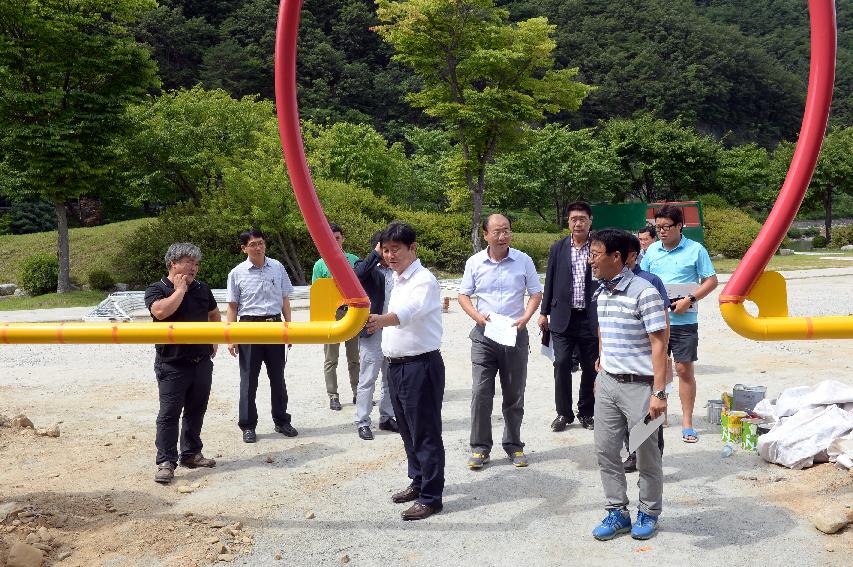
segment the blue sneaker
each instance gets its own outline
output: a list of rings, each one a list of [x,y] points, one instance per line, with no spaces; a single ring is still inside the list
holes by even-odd
[[[652,538],[657,530],[658,517],[649,515],[641,511],[638,514],[636,522],[633,525],[631,529],[631,537],[638,540],[644,540]]]
[[[601,524],[594,529],[592,534],[595,539],[603,541],[612,539],[619,534],[631,531],[631,520],[630,515],[626,510],[616,509],[610,509],[606,517],[602,520]]]

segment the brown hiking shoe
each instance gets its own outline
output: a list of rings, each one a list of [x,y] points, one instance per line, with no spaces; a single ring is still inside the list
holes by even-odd
[[[158,465],[157,473],[156,471],[154,481],[163,484],[168,484],[173,480],[174,476],[175,465],[170,462],[165,462]]]
[[[211,468],[216,466],[216,460],[205,458],[200,452],[190,457],[182,458],[180,461],[180,465],[184,467],[193,469],[194,468],[202,467]]]

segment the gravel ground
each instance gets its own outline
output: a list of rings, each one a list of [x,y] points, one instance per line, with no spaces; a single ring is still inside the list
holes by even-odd
[[[176,484],[167,488],[154,484],[153,422],[157,409],[151,345],[12,345],[0,347],[0,414],[26,413],[39,428],[60,421],[61,438],[51,439],[0,427],[0,502],[26,503],[55,533],[53,560],[60,549],[73,552],[61,565],[201,565],[216,561],[216,537],[226,545],[235,565],[428,565],[505,564],[556,565],[580,559],[586,564],[683,565],[697,562],[811,565],[849,565],[853,532],[828,536],[816,531],[808,516],[828,503],[853,505],[853,477],[828,464],[805,471],[791,471],[765,463],[756,455],[741,451],[721,460],[719,433],[701,417],[696,420],[701,442],[690,446],[680,441],[678,397],[671,398],[670,426],[666,431],[664,510],[658,535],[645,543],[623,536],[610,542],[596,542],[589,533],[603,515],[603,498],[590,432],[573,425],[564,433],[552,434],[553,384],[550,363],[536,352],[531,354],[523,435],[531,461],[527,469],[514,469],[496,447],[494,462],[478,473],[466,469],[470,392],[469,321],[455,302],[446,316],[442,350],[448,371],[443,417],[447,462],[444,512],[423,522],[403,523],[389,494],[406,486],[405,457],[399,436],[377,431],[375,441],[363,442],[356,435],[353,406],[347,402],[342,413],[328,410],[322,374],[322,348],[318,345],[295,345],[286,372],[293,423],[301,434],[290,440],[272,432],[266,386],[259,387],[259,443],[243,445],[236,424],[238,365],[222,348],[215,364],[213,390],[203,435],[206,456],[217,456],[215,470],[178,470]],[[828,377],[851,381],[850,341],[758,343],[737,337],[721,322],[715,295],[701,303],[697,417],[704,414],[702,403],[737,383],[766,384],[772,397],[790,385],[812,385]],[[853,268],[793,273],[790,284],[791,314],[853,314],[849,280]],[[7,547],[26,532],[0,528],[0,566]],[[238,533],[224,533],[220,524],[242,522]],[[636,503],[636,475],[629,476],[629,496]],[[497,440],[502,422],[497,410],[493,420]],[[307,311],[296,311],[297,321],[307,317]]]

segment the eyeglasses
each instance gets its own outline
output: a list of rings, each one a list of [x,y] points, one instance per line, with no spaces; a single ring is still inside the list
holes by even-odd
[[[592,262],[596,260],[600,257],[609,255],[605,252],[596,252],[590,251],[589,254],[589,258]]]
[[[659,232],[662,231],[667,231],[671,230],[675,225],[676,227],[676,223],[671,223],[673,224],[656,224],[655,227]]]
[[[254,241],[256,242],[251,242],[245,245],[245,247],[250,248],[258,248],[266,246],[264,241]]]
[[[494,231],[490,231],[489,235],[490,234],[495,237],[508,236],[512,235],[512,231],[510,230],[496,230]]]

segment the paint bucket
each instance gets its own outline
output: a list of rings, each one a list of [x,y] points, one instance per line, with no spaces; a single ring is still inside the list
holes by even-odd
[[[706,405],[707,409],[707,419],[710,425],[721,425],[722,411],[725,406],[723,400],[708,400]]]
[[[753,410],[758,402],[765,398],[767,388],[764,386],[753,386],[741,384],[736,384],[733,389],[732,409],[736,411],[749,411]]]
[[[742,420],[748,416],[747,412],[741,411],[725,412],[725,428],[722,432],[723,442],[740,443],[742,438]]]
[[[741,445],[744,450],[753,451],[757,451],[757,443],[759,435],[758,429],[763,420],[760,418],[746,418],[741,421],[742,427],[742,438]]]

